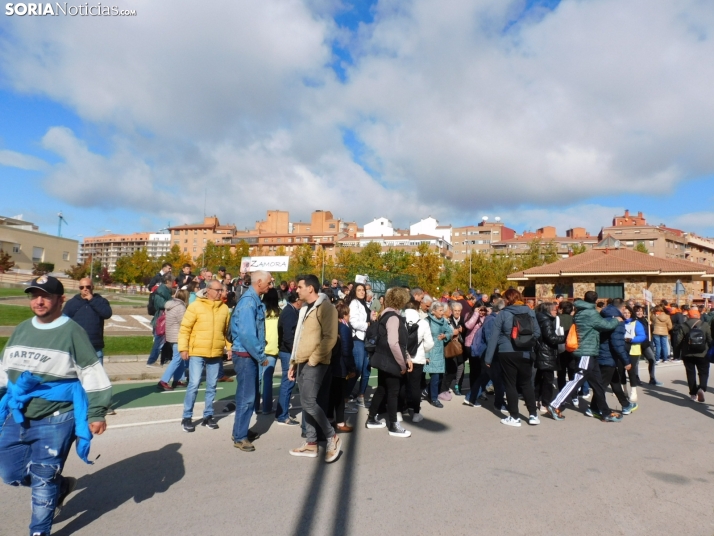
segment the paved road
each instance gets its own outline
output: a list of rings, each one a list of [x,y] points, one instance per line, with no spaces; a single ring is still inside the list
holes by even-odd
[[[299,430],[273,425],[271,417],[261,416],[254,428],[266,432],[256,443],[256,453],[244,453],[233,448],[230,438],[232,415],[220,421],[220,430],[212,431],[199,427],[194,434],[183,433],[176,422],[137,426],[141,422],[176,416],[176,405],[122,410],[110,429],[93,443],[92,456],[102,455],[92,467],[84,465],[72,453],[64,473],[80,477],[80,484],[55,526],[56,534],[128,534],[225,535],[239,533],[293,535],[449,534],[606,535],[714,534],[712,503],[714,419],[711,405],[688,402],[682,366],[662,367],[660,378],[666,385],[642,392],[640,409],[620,424],[603,424],[570,409],[563,423],[544,418],[541,426],[516,428],[499,425],[499,418],[486,408],[467,408],[452,400],[442,411],[426,406],[423,424],[404,423],[414,433],[410,439],[390,438],[385,430],[356,429],[354,434],[343,434],[344,452],[337,462],[329,466],[321,460],[291,458],[287,451],[300,443]],[[2,534],[23,534],[29,518],[29,490],[1,486]]]

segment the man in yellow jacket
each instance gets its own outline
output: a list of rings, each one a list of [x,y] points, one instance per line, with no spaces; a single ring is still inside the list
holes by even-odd
[[[226,336],[231,312],[222,301],[223,284],[217,280],[210,280],[205,289],[198,292],[195,301],[188,306],[180,326],[178,340],[178,349],[183,360],[189,360],[189,383],[185,396],[182,423],[182,427],[185,432],[196,431],[192,419],[193,409],[204,366],[206,370],[206,383],[205,406],[201,425],[215,430],[219,427],[213,418],[213,403],[215,395],[220,363],[226,346]]]

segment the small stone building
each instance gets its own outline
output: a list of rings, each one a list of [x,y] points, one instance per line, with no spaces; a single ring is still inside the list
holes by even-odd
[[[655,302],[665,299],[675,303],[678,297],[675,292],[677,281],[681,282],[685,292],[679,296],[679,302],[698,301],[702,299],[701,293],[711,292],[714,268],[687,261],[661,258],[631,250],[603,248],[596,249],[542,266],[511,274],[507,279],[516,283],[524,296],[542,300],[553,299],[558,293],[571,298],[583,296],[586,291],[595,290],[601,298],[622,298],[642,301],[644,289],[650,291]]]

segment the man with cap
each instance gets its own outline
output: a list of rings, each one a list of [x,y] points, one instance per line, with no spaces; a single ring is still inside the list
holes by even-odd
[[[78,454],[87,464],[92,434],[101,434],[106,430],[105,415],[111,400],[111,384],[84,329],[62,313],[64,290],[62,283],[53,277],[44,275],[33,280],[26,290],[34,317],[19,324],[8,341],[0,362],[0,476],[7,485],[32,487],[30,535],[50,535],[54,515],[77,484],[76,478],[61,476],[72,443],[76,438]]]

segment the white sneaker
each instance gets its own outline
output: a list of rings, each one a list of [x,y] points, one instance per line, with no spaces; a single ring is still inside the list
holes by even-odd
[[[502,418],[500,422],[503,424],[514,427],[520,427],[521,423],[520,419],[515,419],[510,416],[508,417],[503,419]]]
[[[636,387],[631,387],[630,390],[630,397],[629,397],[631,402],[636,402],[638,397],[637,396],[637,392]]]
[[[592,388],[588,393],[587,395],[583,395],[582,398],[585,400],[589,401],[592,399],[593,393]]]
[[[402,412],[397,412],[397,422],[403,422],[403,416]]]
[[[413,417],[412,418],[412,422],[417,423],[423,421],[423,415],[422,415],[419,413],[414,413]]]
[[[411,436],[411,432],[405,429],[398,423],[393,423],[389,430],[389,435],[391,436],[398,437],[407,438]]]
[[[528,424],[531,425],[539,425],[540,423],[539,417],[536,415],[531,415],[529,418]]]
[[[573,406],[577,408],[579,405],[579,401],[577,397],[575,398],[573,398],[572,401],[571,400]]]
[[[697,396],[697,401],[701,403],[705,402],[705,396],[704,391],[700,388],[697,393],[696,398]]]
[[[506,405],[502,406],[500,410],[502,414],[507,415],[507,417],[510,413]]]

